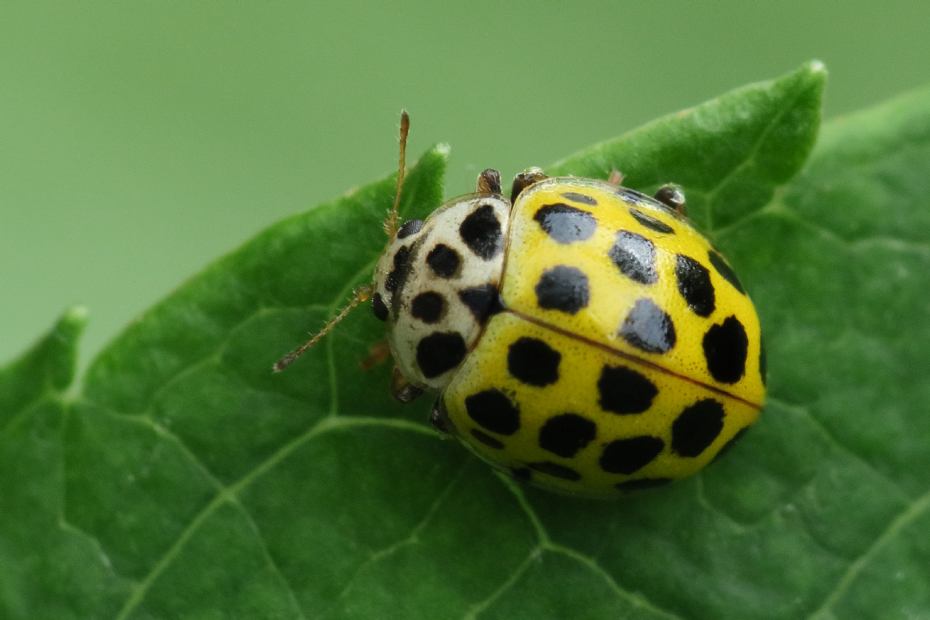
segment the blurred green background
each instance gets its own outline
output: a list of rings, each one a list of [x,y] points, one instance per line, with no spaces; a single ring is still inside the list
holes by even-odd
[[[829,119],[930,82],[930,3],[920,0],[901,2],[702,2],[328,2],[242,2],[0,3],[0,361],[19,353],[69,305],[88,304],[92,318],[83,345],[83,363],[130,320],[194,272],[273,222],[394,170],[398,111],[405,106],[412,114],[411,157],[440,140],[453,146],[447,196],[472,191],[475,175],[486,167],[498,167],[506,179],[528,165],[546,165],[576,150],[748,82],[775,77],[814,57],[825,61],[830,72],[825,111]]]

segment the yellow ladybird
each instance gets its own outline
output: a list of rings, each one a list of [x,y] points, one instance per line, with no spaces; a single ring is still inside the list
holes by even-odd
[[[683,478],[701,469],[757,419],[765,397],[765,360],[756,311],[729,264],[684,215],[684,195],[674,186],[664,186],[654,199],[610,181],[568,177],[548,178],[535,167],[516,177],[510,199],[502,194],[498,172],[489,169],[479,177],[477,193],[453,199],[422,220],[386,224],[390,239],[376,269],[373,286],[359,292],[354,303],[371,295],[374,314],[387,324],[388,343],[396,364],[393,391],[405,403],[428,390],[439,394],[430,419],[440,430],[453,435],[494,467],[535,485],[578,495],[610,496]]]

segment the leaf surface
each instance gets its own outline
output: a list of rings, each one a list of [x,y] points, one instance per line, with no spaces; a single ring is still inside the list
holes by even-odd
[[[126,584],[111,571],[96,540],[85,532],[70,527],[62,518],[66,498],[63,494],[63,431],[68,415],[65,393],[73,380],[77,356],[77,340],[86,322],[85,313],[81,308],[69,312],[23,356],[0,369],[0,502],[0,616],[7,618],[89,618],[105,609],[106,601],[126,593]]]
[[[361,309],[284,373],[271,374],[271,365],[348,301],[352,287],[367,281],[385,241],[380,225],[393,197],[393,177],[280,223],[194,277],[123,332],[91,365],[81,396],[62,400],[73,368],[73,331],[58,353],[33,353],[0,372],[2,494],[12,503],[0,522],[0,610],[9,618],[614,618],[911,617],[930,614],[930,517],[930,425],[925,414],[930,364],[926,316],[930,217],[930,91],[828,125],[805,167],[818,128],[824,71],[813,63],[779,80],[751,85],[566,159],[547,172],[604,177],[612,168],[625,172],[627,185],[647,192],[670,180],[684,185],[691,214],[728,256],[759,309],[768,344],[771,399],[759,424],[726,458],[686,482],[616,501],[580,500],[522,488],[497,476],[453,441],[442,440],[426,423],[429,401],[403,407],[390,400],[388,364],[364,374],[356,363],[383,334],[383,324]],[[445,149],[429,151],[411,172],[403,198],[404,217],[425,216],[440,203]]]

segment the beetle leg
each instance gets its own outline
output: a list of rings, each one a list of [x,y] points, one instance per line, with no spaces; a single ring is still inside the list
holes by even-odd
[[[393,370],[391,382],[391,392],[393,397],[399,402],[403,404],[408,404],[417,398],[423,393],[424,390],[412,384],[403,374],[396,365]]]
[[[368,372],[375,366],[383,362],[389,358],[391,353],[387,338],[385,338],[370,345],[370,354],[367,358],[363,359],[358,362],[363,371]]]
[[[618,186],[621,184],[625,176],[623,173],[615,169],[612,169],[608,178],[608,183]]]
[[[429,416],[429,420],[432,425],[443,434],[453,436],[457,435],[456,430],[449,417],[444,402],[443,396],[440,396],[433,405]]]

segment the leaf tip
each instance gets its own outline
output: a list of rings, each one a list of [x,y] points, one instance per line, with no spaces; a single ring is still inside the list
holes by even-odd
[[[88,318],[88,310],[86,306],[74,306],[66,311],[62,316],[60,320],[61,322],[82,327],[86,325]]]
[[[813,59],[803,64],[795,73],[801,80],[817,89],[822,90],[825,84],[828,74],[825,64],[821,60]]]
[[[76,348],[78,339],[82,333],[88,321],[88,309],[84,306],[76,306],[67,310],[59,319],[53,329],[52,333],[56,339],[65,343],[68,348]]]
[[[451,152],[451,146],[447,143],[440,143],[435,145],[434,149],[435,153],[443,158],[448,158]]]

